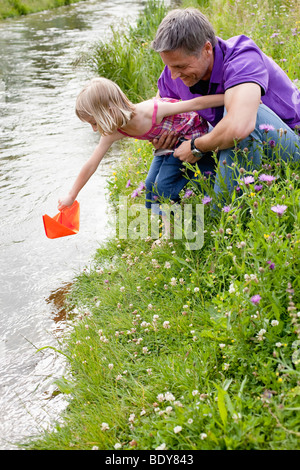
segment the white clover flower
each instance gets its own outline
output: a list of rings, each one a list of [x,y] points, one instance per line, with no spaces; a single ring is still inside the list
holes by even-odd
[[[163,443],[157,447],[156,448],[155,450],[166,450],[166,445],[167,444]]]
[[[219,346],[220,348],[224,348],[226,345],[227,344],[220,343]]]
[[[141,413],[140,411],[140,416],[142,416],[146,414],[146,410],[144,409],[142,409]]]
[[[193,419],[188,419],[188,424],[192,424],[193,423]]]
[[[164,397],[166,401],[174,401],[175,399],[174,395],[170,392],[166,392]]]
[[[272,326],[278,326],[279,325],[279,321],[275,320],[272,320],[271,323]]]
[[[172,406],[167,406],[165,410],[167,414],[170,414],[171,413],[173,409]]]
[[[170,322],[168,321],[164,321],[163,326],[163,328],[168,329],[170,328]]]
[[[195,294],[197,291],[198,293],[200,289],[198,288],[200,287],[195,287],[194,290]]]
[[[176,286],[177,282],[176,278],[172,277],[174,278],[171,278],[170,284],[173,286]]]
[[[103,422],[101,425],[101,430],[104,431],[109,430],[109,425],[107,423]]]
[[[150,375],[152,374],[152,369],[150,368],[146,369],[146,370],[149,376]]]
[[[171,266],[170,262],[165,262],[165,266],[164,267],[168,269],[172,267]]]
[[[200,392],[197,390],[193,390],[192,393],[193,396],[195,396]]]
[[[148,309],[152,310],[151,309],[153,308],[152,304],[148,304]]]
[[[112,370],[114,366],[111,362],[109,365],[108,363],[108,367],[111,371]]]
[[[224,370],[228,370],[230,366],[230,364],[226,363],[225,362],[223,366]]]
[[[234,293],[236,291],[235,287],[233,283],[231,283],[229,287],[229,293]]]
[[[207,438],[207,434],[205,433],[201,433],[200,435],[200,439],[203,440]]]
[[[282,345],[282,343],[281,342],[277,342],[275,345],[275,346],[280,348]]]
[[[173,430],[176,434],[182,431],[182,427],[180,426],[176,426]]]
[[[121,448],[123,446],[119,443],[117,443],[114,445],[114,449],[117,450]]]
[[[125,287],[123,286],[121,286],[120,289],[121,292],[124,292],[125,291]]]
[[[135,418],[135,414],[133,413],[131,413],[128,419],[129,422],[132,423],[134,422]]]
[[[162,394],[159,394],[157,395],[157,399],[159,402],[163,402],[164,400],[164,394],[160,393]]]
[[[143,347],[142,350],[145,355],[148,351],[148,348],[147,347]]]

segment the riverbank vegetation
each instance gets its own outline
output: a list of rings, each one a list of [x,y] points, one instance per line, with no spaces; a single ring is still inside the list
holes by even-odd
[[[152,158],[151,143],[126,141],[120,160],[108,181],[108,191],[112,208],[116,210],[117,234],[98,250],[93,261],[76,279],[67,301],[72,329],[62,342],[60,352],[66,356],[68,371],[55,384],[68,401],[68,408],[53,427],[22,447],[34,449],[75,449],[272,450],[294,450],[300,447],[299,398],[300,392],[299,205],[300,199],[299,166],[281,161],[266,128],[266,144],[273,153],[273,161],[264,161],[261,169],[252,172],[246,165],[237,174],[238,186],[226,200],[216,200],[211,185],[211,175],[203,175],[194,167],[194,181],[189,182],[174,216],[193,212],[200,204],[204,209],[204,227],[194,219],[193,231],[198,247],[185,237],[185,230],[172,239],[152,241],[153,218],[139,218],[136,211],[144,204],[144,181]],[[212,21],[220,37],[244,33],[252,36],[267,53],[280,63],[294,81],[299,77],[299,19],[297,2],[258,1],[245,3],[219,0],[197,3]],[[149,45],[157,24],[146,31],[148,15],[141,15],[136,28],[131,27],[125,35],[113,29],[114,40],[95,46],[111,61],[106,68],[93,49],[87,64],[103,75],[118,81],[125,91],[144,98],[154,95],[158,71],[147,66],[154,56]],[[135,55],[128,58],[124,49],[132,47],[131,41],[135,41]],[[150,1],[146,6],[158,12],[157,1]],[[153,74],[145,89],[144,73]],[[126,237],[119,220],[126,220]],[[195,6],[196,2],[184,2],[184,6]],[[132,85],[132,70],[136,71]],[[196,238],[203,231],[203,239]]]
[[[55,8],[62,6],[69,5],[76,2],[85,0],[0,0],[0,20],[2,20],[11,17],[16,17],[32,13]]]

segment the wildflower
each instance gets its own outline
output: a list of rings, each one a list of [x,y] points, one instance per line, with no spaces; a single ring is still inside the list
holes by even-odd
[[[200,439],[203,440],[207,438],[207,434],[205,433],[200,433]]]
[[[219,346],[221,349],[225,347],[227,345],[223,343],[222,343],[220,344],[219,345]]]
[[[145,182],[140,182],[139,186],[137,190],[140,191],[144,190],[145,188],[146,190],[146,187],[144,183]]]
[[[176,426],[174,429],[174,433],[176,433],[176,434],[182,431],[182,427],[180,426]]]
[[[104,431],[109,430],[109,425],[107,423],[103,422],[101,426],[101,430]]]
[[[165,410],[167,414],[170,414],[171,413],[173,409],[172,406],[168,406],[168,408],[167,406]]]
[[[258,192],[262,190],[263,186],[261,185],[255,185],[254,188],[255,191]]]
[[[117,443],[114,445],[114,449],[117,450],[121,448],[123,446],[119,443]]]
[[[163,402],[164,400],[164,394],[159,394],[158,396],[157,394],[157,399],[159,402]]]
[[[272,320],[271,323],[272,326],[278,326],[279,325],[279,321],[277,320]]]
[[[259,129],[264,130],[266,133],[271,130],[275,130],[275,128],[270,124],[261,124],[260,126],[259,124]]]
[[[267,262],[269,265],[269,269],[271,270],[275,269],[275,263],[270,261],[267,261]]]
[[[259,180],[262,181],[266,182],[269,186],[275,179],[275,177],[271,175],[263,174],[262,173],[259,177]]]
[[[269,146],[272,148],[274,148],[276,144],[275,141],[276,140],[271,139],[269,142]]]
[[[126,184],[126,188],[128,188],[131,184],[131,183],[130,179],[129,179]]]
[[[132,193],[131,196],[131,198],[135,198],[135,197],[139,196],[139,194],[138,190],[135,189]]]
[[[262,336],[266,333],[266,330],[265,329],[261,329],[258,333],[257,335],[257,339],[260,341],[261,341],[266,337]]]
[[[231,208],[230,206],[224,206],[222,209],[222,211],[226,213],[230,212]]]
[[[164,398],[165,400],[170,401],[174,401],[175,399],[174,395],[170,392],[166,392]]]
[[[246,186],[249,185],[249,184],[254,182],[254,180],[253,176],[246,176],[246,177],[242,179],[244,180],[242,180]]]
[[[230,366],[230,364],[226,363],[223,364],[223,369],[226,370],[228,370]]]
[[[170,322],[169,321],[165,321],[163,324],[163,328],[168,329],[170,328]]]
[[[208,196],[204,196],[201,202],[202,202],[202,204],[206,205],[210,203],[212,200],[212,198]]]
[[[121,288],[120,286],[120,291],[123,292],[125,291],[125,287],[123,285]]]
[[[167,444],[163,443],[157,447],[156,448],[155,450],[166,450],[166,445]]]
[[[271,207],[271,210],[276,213],[277,213],[277,214],[280,218],[286,210],[287,208],[287,206],[283,205],[276,204],[278,205]]]
[[[164,267],[168,269],[172,267],[171,266],[170,262],[166,262]]]
[[[192,424],[193,423],[193,419],[189,418],[191,419],[188,419],[188,424]]]
[[[193,390],[192,393],[193,396],[195,396],[200,392],[197,390]]]
[[[114,366],[112,366],[114,365],[110,363],[109,365],[108,363],[108,367],[111,371],[112,370]]]
[[[193,191],[191,189],[187,189],[183,197],[184,198],[188,198],[192,196],[193,195]]]
[[[200,289],[198,288],[200,287],[195,287],[194,290],[195,294],[197,291],[198,293]]]
[[[229,287],[229,293],[234,293],[235,292],[235,288],[233,283],[231,283]]]
[[[260,302],[261,298],[261,296],[257,294],[257,295],[252,296],[251,299],[250,299],[253,304],[258,304]]]
[[[170,284],[173,286],[174,286],[178,283],[177,282],[176,278],[172,277],[174,278],[171,278]]]

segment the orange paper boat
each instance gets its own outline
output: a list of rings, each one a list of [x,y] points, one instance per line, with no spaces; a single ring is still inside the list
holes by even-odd
[[[47,214],[43,215],[43,220],[46,236],[51,239],[53,239],[71,235],[78,233],[79,229],[79,225],[80,207],[79,202],[75,201],[72,206],[66,208],[62,211],[57,214],[53,217],[48,216]]]

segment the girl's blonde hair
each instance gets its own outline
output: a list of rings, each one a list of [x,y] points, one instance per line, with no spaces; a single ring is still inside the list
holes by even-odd
[[[127,124],[132,117],[135,107],[129,100],[116,83],[103,77],[91,79],[79,94],[77,98],[75,111],[77,115],[82,121],[86,121],[92,117],[96,121],[99,132],[103,135],[108,135]]]

